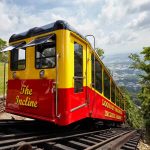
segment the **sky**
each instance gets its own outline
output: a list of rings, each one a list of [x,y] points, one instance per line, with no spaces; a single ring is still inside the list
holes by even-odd
[[[133,53],[141,51],[144,46],[150,46],[150,0],[72,0],[74,1],[68,0],[0,0],[0,38],[8,41],[10,36],[13,34],[23,32],[31,28],[40,26],[54,22],[57,20],[65,20],[84,36],[88,34],[94,35],[96,39],[96,47],[103,49],[106,55],[120,53]],[[92,45],[94,40],[89,39]]]

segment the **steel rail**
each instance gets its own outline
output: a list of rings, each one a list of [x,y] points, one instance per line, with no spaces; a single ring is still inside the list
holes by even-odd
[[[130,132],[131,131],[127,131],[125,132],[110,138],[101,142],[89,147],[83,150],[93,150],[100,147],[101,146],[105,144],[118,138]]]

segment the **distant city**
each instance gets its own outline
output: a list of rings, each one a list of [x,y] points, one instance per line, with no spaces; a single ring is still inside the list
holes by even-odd
[[[133,97],[133,101],[138,105],[140,105],[140,103],[136,96],[140,89],[139,81],[138,80],[138,76],[140,73],[140,71],[136,70],[130,68],[132,61],[127,57],[131,54],[116,54],[114,55],[109,55],[105,56],[103,60],[102,60],[106,66],[107,66],[110,71],[112,75],[114,80],[115,80],[118,85],[118,86],[122,86],[126,88],[132,96]]]

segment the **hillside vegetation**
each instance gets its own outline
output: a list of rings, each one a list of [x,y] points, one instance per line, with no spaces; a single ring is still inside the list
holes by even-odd
[[[4,63],[0,62],[0,96],[2,96],[4,91]],[[6,73],[5,80],[7,83],[8,77],[8,72],[7,74],[8,70],[8,66],[6,63]],[[6,83],[5,85],[6,88]],[[5,92],[6,92],[6,91],[5,90]]]
[[[143,117],[145,122],[146,132],[148,136],[148,140],[150,143],[150,47],[144,47],[140,54],[140,55],[135,54],[132,54],[129,56],[130,58],[133,62],[131,66],[131,68],[136,69],[142,71],[140,75],[139,76],[139,81],[141,89],[138,95],[138,96],[141,101],[142,105],[141,105]],[[140,56],[141,55],[142,55],[142,57]]]
[[[141,108],[137,107],[137,106],[133,101],[131,96],[127,90],[125,88],[121,87],[121,89],[124,95],[126,102],[125,108],[126,110],[126,118],[127,116],[126,122],[132,127],[138,129],[144,128],[144,122],[141,110]]]
[[[0,97],[3,93],[4,91],[4,62],[7,62],[8,58],[8,53],[6,52],[7,53],[2,53],[0,52]],[[7,46],[7,42],[3,40],[0,38],[0,51],[4,48],[5,47]],[[8,69],[8,65],[6,65],[6,74],[5,78],[6,76],[6,82],[8,79],[7,75]]]

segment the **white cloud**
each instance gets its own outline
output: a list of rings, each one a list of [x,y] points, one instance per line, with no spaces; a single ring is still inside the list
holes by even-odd
[[[132,28],[139,29],[150,28],[150,16],[149,18],[150,14],[149,12],[143,12],[139,14],[137,18],[134,19],[125,26],[128,28]]]
[[[97,3],[101,1],[99,0],[74,0],[74,2],[72,3],[77,4],[82,5],[80,4],[88,5],[92,5]]]
[[[133,3],[136,7],[139,6],[146,4],[150,1],[148,0],[133,0]]]
[[[109,22],[122,20],[125,15],[126,15],[130,5],[129,6],[130,1],[126,0],[120,0],[122,1],[116,0],[106,0],[104,6],[103,6],[101,11],[99,15],[99,18],[102,19],[106,20],[107,18],[108,22]]]
[[[3,32],[8,31],[13,25],[14,27],[17,20],[17,18],[16,17],[12,18],[13,17],[9,14],[8,16],[7,11],[5,4],[1,2],[0,3],[0,19],[1,23],[0,24],[0,28]]]
[[[54,21],[58,19],[62,19],[62,17],[60,17],[58,18],[56,14],[64,14],[65,9],[63,8],[46,10],[41,12],[41,11],[34,13],[32,13],[32,10],[33,6],[27,8],[27,7],[18,6],[14,4],[15,5],[10,5],[4,1],[0,1],[0,21],[1,19],[0,28],[1,38],[8,40],[8,39],[12,34],[26,31],[27,30],[36,26],[41,26],[45,24],[47,24]]]
[[[150,4],[148,0],[114,0],[107,0],[103,1],[99,0],[79,0],[71,1],[67,0],[61,1],[59,3],[54,0],[51,1],[47,0],[40,0],[35,4],[36,0],[30,1],[31,0],[26,0],[26,2],[13,0],[8,0],[6,1],[2,0],[0,3],[0,21],[1,19],[0,28],[0,37],[8,40],[11,35],[15,33],[23,32],[27,30],[36,26],[39,26],[53,22],[57,20],[66,20],[70,24],[78,31],[84,35],[93,34],[96,38],[96,47],[100,47],[104,49],[106,53],[115,53],[121,50],[125,51],[133,49],[139,49],[139,47],[144,46],[144,42],[147,45],[150,40],[147,35],[150,35],[149,27],[150,21],[149,17],[150,13],[148,6]],[[146,32],[142,29],[147,29],[147,32]]]

